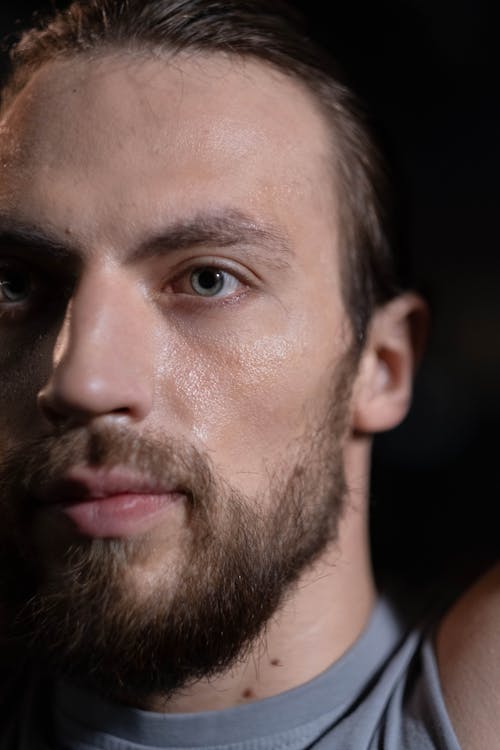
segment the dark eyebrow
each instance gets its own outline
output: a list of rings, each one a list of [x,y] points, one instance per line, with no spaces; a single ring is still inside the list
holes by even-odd
[[[238,245],[251,246],[253,255],[264,253],[266,262],[280,269],[288,267],[287,256],[294,254],[284,232],[275,227],[261,223],[239,211],[229,210],[212,214],[199,214],[192,218],[175,222],[142,243],[129,259],[133,261],[152,256],[166,254],[172,251],[194,249],[198,247],[217,248],[233,247]]]
[[[48,260],[54,263],[70,261],[74,264],[79,254],[77,248],[70,243],[64,242],[53,234],[36,226],[19,221],[8,220],[0,216],[0,257],[8,251],[14,251],[17,256],[31,260],[37,260],[36,256],[40,254],[40,260]]]
[[[266,263],[280,270],[288,267],[287,258],[294,254],[284,232],[276,227],[259,222],[238,210],[230,209],[212,214],[201,213],[189,218],[176,221],[145,239],[127,258],[128,262],[138,261],[145,258],[167,254],[175,250],[180,251],[199,247],[218,248],[241,246],[251,246],[253,256],[262,255]],[[31,260],[37,260],[36,256],[40,254],[40,260],[74,266],[81,262],[81,249],[72,242],[60,239],[58,235],[38,226],[4,216],[0,212],[0,256],[8,251],[14,251],[17,256]]]

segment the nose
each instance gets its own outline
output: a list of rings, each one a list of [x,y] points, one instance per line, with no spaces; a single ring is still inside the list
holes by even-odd
[[[114,272],[90,274],[81,280],[68,304],[54,349],[52,370],[48,381],[38,395],[39,407],[45,417],[55,425],[88,423],[98,417],[110,415],[124,417],[137,422],[144,420],[151,410],[154,390],[152,341],[151,318],[146,299],[136,284]]]

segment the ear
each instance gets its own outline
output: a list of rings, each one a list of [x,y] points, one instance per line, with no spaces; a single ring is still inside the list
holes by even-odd
[[[428,326],[428,310],[424,301],[416,294],[406,292],[375,311],[371,321],[353,392],[352,429],[359,433],[373,433],[390,429],[400,423],[406,415],[410,405],[414,372],[423,352]]]

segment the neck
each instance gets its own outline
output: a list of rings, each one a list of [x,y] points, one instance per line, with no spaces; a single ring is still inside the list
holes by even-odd
[[[366,625],[374,605],[375,593],[369,555],[367,505],[366,501],[368,469],[354,471],[354,467],[368,467],[368,445],[353,446],[346,462],[346,475],[350,491],[343,517],[340,523],[337,540],[329,545],[315,565],[304,573],[247,658],[234,666],[231,671],[209,681],[200,681],[166,701],[157,696],[143,709],[169,713],[188,713],[219,710],[270,697],[303,684],[318,675],[341,657],[357,639]]]

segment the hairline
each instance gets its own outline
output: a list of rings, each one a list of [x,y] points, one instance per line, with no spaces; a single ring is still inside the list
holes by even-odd
[[[314,71],[317,78],[305,63],[291,59],[292,65],[286,66],[287,60],[272,59],[259,51],[217,48],[212,48],[196,42],[185,42],[178,44],[169,41],[156,42],[138,38],[122,40],[118,39],[98,40],[86,49],[76,47],[53,50],[47,56],[34,64],[21,64],[7,80],[3,90],[0,105],[0,119],[4,117],[10,106],[41,69],[53,63],[82,59],[89,61],[124,56],[128,56],[143,61],[154,59],[170,63],[180,57],[212,57],[232,60],[251,61],[291,81],[301,89],[323,125],[325,133],[325,147],[330,153],[329,166],[324,175],[329,180],[332,198],[332,210],[338,230],[332,238],[332,252],[338,252],[342,303],[349,319],[354,340],[354,346],[361,352],[365,341],[366,327],[377,303],[373,305],[368,318],[360,323],[352,301],[355,275],[363,274],[351,257],[352,250],[356,261],[356,220],[353,208],[348,205],[349,185],[349,170],[343,170],[343,152],[348,146],[342,143],[340,123],[352,118],[352,112],[333,98],[330,104],[327,88],[337,88],[337,96],[344,87],[336,78],[323,71]]]

